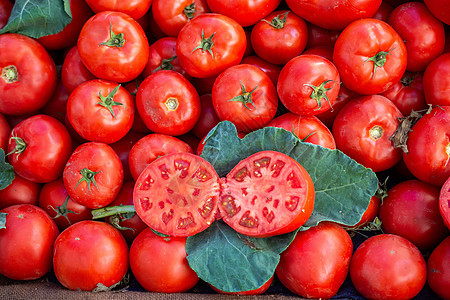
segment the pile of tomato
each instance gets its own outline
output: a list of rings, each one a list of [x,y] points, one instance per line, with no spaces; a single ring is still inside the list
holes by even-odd
[[[263,294],[275,279],[294,294],[309,298],[330,298],[336,295],[347,278],[362,297],[373,299],[412,299],[428,286],[436,297],[450,298],[450,1],[365,0],[361,1],[327,0],[152,0],[118,1],[69,0],[72,21],[58,33],[35,37],[13,31],[0,33],[0,153],[4,154],[0,166],[0,274],[14,280],[32,280],[54,273],[58,282],[67,289],[91,291],[100,287],[117,288],[129,272],[147,292],[189,292],[200,280],[186,259],[186,239],[205,230],[214,222],[224,222],[243,236],[266,238],[295,231],[307,221],[314,209],[314,183],[301,163],[278,151],[261,151],[241,161],[225,176],[219,176],[212,165],[201,156],[208,133],[221,121],[232,121],[240,137],[266,127],[279,127],[291,132],[301,141],[341,152],[388,181],[384,191],[374,195],[359,224],[324,222],[300,232],[282,255],[273,277],[258,289],[238,292],[244,294]],[[0,29],[27,4],[19,1],[0,0]],[[354,248],[352,236],[375,226],[376,232]],[[111,206],[120,211],[93,221],[93,215]],[[211,286],[218,293],[228,292]]]

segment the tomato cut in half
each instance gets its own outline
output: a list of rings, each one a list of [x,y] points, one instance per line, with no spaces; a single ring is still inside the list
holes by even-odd
[[[285,154],[274,151],[262,151],[248,157],[240,162],[229,172],[223,185],[219,203],[219,210],[224,221],[236,231],[247,236],[258,237],[268,237],[293,231],[303,225],[308,219],[313,211],[315,195],[314,185],[309,174],[297,161]]]
[[[199,156],[189,153],[172,153],[160,157],[153,161],[145,168],[136,181],[134,189],[133,201],[138,216],[150,227],[158,232],[172,236],[190,236],[202,231],[210,226],[215,219],[220,191],[219,177],[211,164]]]

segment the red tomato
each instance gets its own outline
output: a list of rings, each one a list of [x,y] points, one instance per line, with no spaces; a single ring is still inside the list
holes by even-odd
[[[373,18],[378,19],[385,22],[388,22],[388,19],[390,14],[393,10],[394,8],[392,5],[385,1],[382,1],[382,2],[378,9],[372,17]]]
[[[49,182],[55,180],[61,175],[65,165],[72,151],[72,141],[69,133],[63,124],[54,118],[46,115],[39,114],[26,119],[14,127],[11,133],[8,144],[8,159],[17,174],[24,178],[34,182],[43,183]]]
[[[346,87],[358,93],[366,95],[381,93],[400,80],[407,66],[407,52],[406,47],[401,37],[391,26],[384,22],[376,19],[367,18],[359,20],[353,22],[344,29],[339,36],[335,44],[333,56],[333,61],[339,71],[340,76],[343,83]]]
[[[388,190],[388,195],[383,200],[379,210],[379,218],[382,223],[381,227],[384,233],[392,233],[406,238],[422,251],[426,251],[431,249],[438,245],[449,233],[442,220],[439,210],[439,188],[417,180],[408,180],[397,184]]]
[[[450,235],[440,243],[432,252],[428,259],[427,264],[428,274],[427,281],[432,290],[442,298],[445,299],[450,299],[450,291],[448,287],[450,286]]]
[[[258,56],[270,63],[277,64],[284,64],[294,57],[300,55],[305,48],[308,40],[308,29],[305,21],[289,10],[278,10],[271,13],[259,21],[252,27],[251,36],[251,41],[253,49]]]
[[[268,237],[293,231],[303,225],[311,215],[314,205],[314,186],[308,173],[297,161],[282,153],[274,151],[262,151],[252,155],[241,161],[227,174],[226,180],[223,184],[219,204],[220,213],[224,221],[239,233],[255,237]]]
[[[129,160],[129,155],[131,150],[138,141],[145,136],[145,134],[132,131],[129,131],[123,138],[116,142],[110,145],[114,150],[119,157],[121,161],[124,171],[124,182],[129,181],[133,179],[130,169]]]
[[[334,47],[334,43],[335,43],[340,33],[340,30],[332,30],[321,27],[308,22],[307,24],[308,32],[308,36],[307,49],[318,46],[323,46]]]
[[[230,66],[238,64],[242,59],[247,45],[244,29],[234,20],[224,15],[210,13],[206,13],[198,16],[189,21],[182,29],[177,37],[176,52],[180,64],[190,76],[201,78],[215,77]]]
[[[302,116],[289,112],[279,116],[271,121],[267,126],[283,128],[291,132],[301,140],[310,143],[322,146],[331,149],[336,149],[336,146],[334,138],[330,131],[317,117],[313,116]]]
[[[4,150],[5,154],[6,153],[8,141],[11,132],[11,128],[9,124],[4,115],[0,113],[0,148]]]
[[[334,64],[325,58],[315,55],[300,55],[292,59],[284,65],[280,73],[277,84],[277,89],[280,100],[289,111],[299,115],[315,115],[331,109],[338,95],[340,87],[340,76]]]
[[[378,172],[386,170],[392,167],[401,160],[402,156],[400,148],[395,148],[390,138],[394,133],[400,124],[399,118],[403,117],[401,113],[395,105],[388,98],[378,95],[373,95],[369,96],[363,96],[350,100],[339,112],[335,118],[332,129],[332,132],[335,139],[337,148],[367,168],[371,168],[374,172]]]
[[[210,284],[209,284],[212,289],[216,292],[220,294],[235,295],[259,295],[263,294],[269,289],[272,284],[274,277],[273,275],[271,278],[260,287],[256,289],[252,290],[236,292],[226,292],[215,287]]]
[[[119,84],[101,79],[94,79],[81,84],[71,93],[67,102],[67,115],[72,126],[81,137],[89,141],[103,142],[109,144],[116,142],[123,138],[129,131],[133,124],[135,109],[135,105],[132,97],[128,91]]]
[[[260,20],[276,9],[281,2],[281,0],[207,0],[208,5],[212,12],[224,15],[229,17],[233,19],[238,22],[241,26],[246,27],[253,25]]]
[[[333,57],[333,48],[329,46],[315,46],[304,51],[303,54],[312,54],[324,57],[330,61],[332,61]]]
[[[96,78],[86,67],[82,61],[79,54],[77,46],[74,46],[68,51],[64,59],[61,71],[61,80],[66,90],[69,94],[78,86],[82,83],[86,81],[91,80]]]
[[[240,64],[229,68],[219,75],[215,81],[212,92],[212,100],[215,112],[221,121],[227,120],[234,123],[238,131],[247,133],[264,127],[275,116],[278,105],[278,99],[276,89],[273,83],[267,74],[259,68],[255,66],[247,64]]]
[[[442,105],[450,105],[450,76],[447,75],[450,73],[450,53],[444,53],[435,59],[429,64],[425,70],[423,77],[423,88],[425,95],[425,99],[428,104],[444,106]]]
[[[171,37],[177,37],[180,31],[185,24],[192,19],[197,16],[205,13],[209,13],[210,11],[206,0],[154,0],[152,4],[152,14],[154,21],[163,33]]]
[[[450,175],[450,165],[449,161],[450,153],[450,106],[442,106],[440,107],[435,107],[430,113],[426,114],[414,124],[408,135],[408,139],[406,145],[409,153],[403,153],[403,159],[409,171],[418,179],[424,182],[441,187]]]
[[[281,70],[282,66],[276,65],[268,62],[256,55],[251,55],[244,57],[240,64],[248,64],[256,66],[266,73],[272,81],[276,87],[279,75],[279,74]]]
[[[276,273],[282,284],[294,293],[300,296],[308,298],[330,298],[337,294],[338,290],[348,275],[350,262],[353,250],[353,243],[348,233],[339,225],[329,222],[322,222],[317,225],[305,231],[299,231],[294,240],[284,252],[280,255],[280,262],[277,267]]]
[[[149,228],[142,231],[135,239],[130,248],[129,257],[131,270],[135,278],[144,289],[151,292],[166,293],[171,293],[186,292],[195,286],[199,280],[198,276],[190,267],[186,257],[187,255],[185,249],[186,241],[186,237],[172,237],[174,236],[165,237],[157,235]]]
[[[63,49],[72,46],[76,44],[80,32],[85,22],[94,14],[88,5],[87,5],[85,0],[69,0],[70,10],[71,16],[72,18],[70,23],[65,26],[63,30],[55,34],[44,36],[37,39],[46,49]]]
[[[449,194],[450,188],[450,180],[448,179],[447,179],[444,184],[441,188],[439,198],[439,210],[444,223],[449,230],[450,228],[450,192]]]
[[[407,70],[415,72],[425,70],[428,64],[438,56],[443,53],[445,42],[445,32],[442,22],[435,18],[427,8],[425,4],[417,2],[408,2],[395,8],[390,15],[388,22],[403,39],[405,43],[407,51]]]
[[[182,75],[172,70],[161,70],[147,77],[141,84],[136,95],[136,103],[137,109],[146,126],[153,132],[171,135],[181,135],[191,130],[199,119],[201,106],[199,96],[193,85]]]
[[[350,267],[350,274],[352,282],[358,292],[363,296],[370,299],[411,299],[419,293],[426,283],[427,270],[426,263],[421,253],[413,244],[403,237],[391,234],[378,234],[367,239],[356,249],[351,260]]]
[[[57,78],[56,67],[54,62],[46,50],[40,43],[33,39],[23,35],[10,33],[0,35],[0,69],[1,73],[0,78],[0,93],[1,97],[0,106],[0,113],[14,115],[22,115],[35,112],[44,106],[53,94],[56,87]]]
[[[147,225],[158,232],[172,236],[190,236],[202,231],[210,226],[215,219],[219,195],[219,177],[211,164],[199,156],[189,153],[171,153],[158,158],[149,164],[137,179],[134,190],[134,203],[137,213]]]
[[[450,5],[449,7],[450,1],[448,0],[424,0],[424,1],[426,5],[433,15],[443,22],[448,25],[450,25]]]
[[[42,186],[41,184],[33,182],[23,178],[16,174],[15,173],[15,177],[10,185],[3,189],[0,189],[0,209],[6,208],[6,207],[18,204],[26,204],[37,205],[38,203],[39,196]]]
[[[91,7],[94,12],[97,13],[104,11],[113,11],[122,12],[127,14],[136,20],[144,16],[150,8],[152,4],[152,0],[129,0],[125,1],[105,0],[85,0],[87,4]]]
[[[67,190],[68,195],[75,201],[89,208],[94,209],[106,206],[112,202],[118,194],[123,182],[123,167],[118,156],[112,148],[106,144],[95,142],[88,142],[77,147],[70,157],[64,169],[63,176],[64,184]]]
[[[381,204],[381,200],[380,198],[376,196],[372,196],[369,202],[369,204],[360,221],[356,224],[352,226],[349,226],[349,228],[359,228],[363,227],[369,223],[370,222],[374,221],[374,219],[378,216],[379,208]]]
[[[134,122],[133,120],[132,130],[136,132],[148,134],[150,131],[146,126],[138,112],[137,114],[137,109],[135,109]],[[136,96],[140,83],[143,81],[139,79],[140,80],[135,80],[126,84],[124,87],[128,90],[133,98],[133,100],[134,104],[136,100]]]
[[[6,228],[0,229],[0,274],[15,280],[34,280],[42,277],[50,271],[52,267],[52,253],[53,245],[59,233],[58,228],[53,220],[40,208],[34,205],[28,204],[20,204],[1,209],[0,213],[6,214]]]
[[[64,123],[66,112],[67,101],[69,97],[69,95],[63,85],[60,79],[58,79],[56,88],[54,94],[46,104],[40,111],[45,114],[53,117],[62,123]]]
[[[215,111],[214,108],[211,94],[205,94],[200,96],[201,110],[199,119],[191,131],[197,138],[201,139],[207,135],[210,130],[218,124],[220,120]]]
[[[92,291],[99,284],[109,287],[121,281],[127,272],[129,267],[128,258],[128,246],[125,240],[118,230],[107,223],[89,220],[85,220],[74,224],[69,227],[60,234],[55,242],[53,253],[53,258],[54,272],[58,281],[66,288],[72,290]]]
[[[13,6],[13,3],[8,0],[0,0],[0,29],[2,29],[8,22],[9,17],[10,17]]]
[[[55,221],[60,230],[63,230],[75,223],[84,220],[92,219],[91,209],[88,208],[74,201],[70,198],[64,185],[62,177],[61,177],[56,180],[45,184],[42,189],[39,195],[39,207],[45,210],[50,217]]]
[[[353,21],[373,16],[382,2],[381,0],[362,0],[358,1],[340,0],[319,0],[315,1],[303,0],[286,0],[287,4],[292,11],[301,17],[315,25],[328,29],[341,30]]]
[[[148,41],[142,28],[136,21],[126,14],[119,12],[105,11],[97,14],[90,18],[84,25],[80,33],[77,44],[81,59],[89,71],[97,77],[103,79],[118,82],[127,82],[136,78],[144,69],[148,61],[149,49]]]

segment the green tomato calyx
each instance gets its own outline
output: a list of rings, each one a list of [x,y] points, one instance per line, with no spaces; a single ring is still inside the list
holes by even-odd
[[[229,100],[227,101],[241,102],[246,109],[253,110],[247,106],[249,102],[250,102],[255,109],[255,105],[252,100],[252,95],[258,86],[257,84],[250,92],[247,92],[245,88],[245,87],[242,82],[240,82],[242,90],[242,94],[236,96]]]
[[[393,49],[386,51],[381,51],[377,53],[373,56],[367,59],[365,62],[372,61],[374,65],[373,68],[372,78],[374,77],[377,67],[382,68],[386,62],[386,57],[391,54],[390,52],[396,48],[394,47]]]
[[[53,217],[51,218],[55,219],[62,216],[66,219],[69,225],[71,225],[71,222],[67,215],[70,213],[77,214],[79,214],[79,212],[75,212],[71,210],[68,209],[68,202],[70,198],[71,197],[67,196],[64,203],[60,206],[56,206],[56,208],[52,207],[54,206],[49,206],[50,208],[54,210],[57,214]]]
[[[16,66],[12,65],[8,65],[3,68],[1,74],[2,79],[7,83],[13,83],[17,81],[18,81],[18,75],[19,77],[18,71]]]
[[[99,45],[103,45],[111,47],[117,47],[119,48],[124,46],[125,42],[124,35],[125,34],[121,33],[116,34],[113,30],[111,22],[110,25],[110,39],[107,41],[99,44]]]
[[[183,11],[186,16],[188,19],[189,20],[193,18],[196,11],[196,6],[194,1],[193,3],[192,3],[184,8]]]
[[[15,148],[10,152],[6,154],[8,155],[6,156],[13,154],[17,154],[17,156],[24,152],[26,150],[27,146],[27,145],[23,139],[19,137],[13,136],[9,139],[9,143],[11,143],[11,140],[14,140],[16,144]]]
[[[156,68],[152,71],[155,72],[161,70],[174,70],[174,66],[172,65],[172,61],[177,58],[177,56],[173,56],[171,57],[166,59],[162,59],[161,62],[161,64]]]
[[[213,38],[215,34],[215,31],[210,37],[206,38],[205,37],[203,29],[201,34],[202,38],[200,45],[199,45],[193,49],[191,53],[199,49],[202,49],[202,51],[206,51],[210,54],[213,59],[214,57],[212,50],[211,50],[214,45]]]
[[[322,106],[322,99],[325,99],[331,108],[332,111],[334,109],[333,108],[326,92],[334,88],[335,81],[331,80],[324,80],[319,86],[315,86],[311,84],[303,84],[313,89],[312,94],[311,92],[310,98],[316,100],[317,104],[318,104],[318,108],[314,109],[316,110],[320,109]],[[329,82],[333,82],[333,84],[331,87],[327,88],[324,86]]]
[[[118,86],[114,88],[112,92],[105,97],[102,95],[100,91],[99,92],[99,97],[101,101],[96,103],[104,107],[109,110],[109,111],[115,120],[116,118],[116,116],[112,108],[112,106],[121,105],[123,106],[123,103],[117,102],[113,100],[114,96],[120,87],[121,85],[119,84]]]
[[[264,19],[261,20],[267,23],[271,26],[276,29],[283,29],[287,19],[287,16],[289,12],[285,12],[285,13],[277,15],[277,16],[273,18],[270,22]]]
[[[90,170],[87,168],[83,168],[80,172],[80,173],[82,176],[82,177],[79,181],[75,187],[76,189],[80,183],[84,181],[87,183],[89,192],[92,194],[91,188],[91,184],[92,182],[97,189],[98,191],[98,187],[95,180],[95,175],[99,173],[100,172],[95,172]]]

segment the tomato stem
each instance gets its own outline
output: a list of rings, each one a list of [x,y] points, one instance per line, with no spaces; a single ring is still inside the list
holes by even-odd
[[[390,52],[396,48],[394,47],[393,49],[386,51],[381,51],[377,53],[373,56],[367,59],[365,62],[372,61],[374,64],[372,76],[372,78],[374,77],[375,73],[377,67],[383,67],[386,62],[386,59],[387,55],[391,54]]]
[[[119,206],[115,206],[105,207],[97,209],[91,211],[93,218],[94,219],[98,219],[116,215],[118,214],[122,214],[135,213],[136,211],[134,205],[121,205]]]
[[[114,88],[112,92],[105,97],[102,95],[101,94],[100,90],[99,93],[99,99],[100,97],[101,101],[96,103],[98,104],[106,108],[107,108],[114,118],[115,120],[116,118],[116,116],[112,108],[112,106],[121,105],[123,105],[123,103],[113,101],[114,96],[120,87],[121,85],[119,84],[118,86]]]
[[[13,136],[9,139],[9,143],[11,143],[11,140],[14,140],[16,144],[15,148],[11,151],[12,152],[7,153],[7,156],[12,154],[15,153],[18,155],[22,153],[26,150],[27,146],[27,144],[19,137]]]
[[[110,39],[107,41],[99,44],[99,45],[103,45],[111,47],[123,47],[124,43],[125,43],[124,34],[122,33],[117,34],[113,31],[112,24],[110,21]]]
[[[325,99],[330,106],[331,107],[331,111],[333,111],[333,108],[327,94],[325,93],[329,90],[331,90],[336,82],[332,80],[324,80],[319,86],[315,86],[311,84],[303,84],[310,87],[313,89],[313,90],[310,96],[310,98],[316,100],[318,106],[319,107],[314,110],[319,110],[322,106],[322,98]],[[329,82],[333,82],[333,86],[329,87],[330,88],[325,88],[325,85]]]
[[[193,49],[191,53],[192,53],[198,49],[201,49],[210,53],[212,58],[214,58],[214,56],[212,50],[211,50],[214,45],[213,38],[215,34],[215,31],[209,38],[205,38],[203,28],[201,33],[202,39],[200,45],[199,45]]]
[[[153,70],[153,72],[160,70],[174,70],[174,66],[172,65],[172,61],[177,58],[177,56],[173,56],[167,59],[162,59],[161,63],[158,67]]]
[[[54,210],[57,214],[53,217],[51,218],[55,219],[62,216],[68,221],[69,225],[71,225],[71,222],[67,215],[67,214],[71,213],[75,214],[79,214],[79,212],[75,212],[68,209],[67,205],[70,198],[71,197],[67,196],[64,203],[60,206],[56,206],[56,208],[50,205],[48,207]]]
[[[287,19],[287,16],[289,12],[285,12],[284,14],[280,14],[273,18],[270,22],[264,19],[261,20],[267,23],[271,26],[276,29],[280,29],[284,28],[285,23]]]
[[[193,18],[196,11],[196,6],[194,1],[193,3],[185,7],[183,10],[184,13],[188,19],[189,20]]]
[[[242,90],[242,94],[236,96],[229,100],[228,101],[242,102],[243,106],[248,109],[251,110],[247,105],[249,103],[251,103],[254,108],[255,106],[255,105],[252,100],[252,95],[254,91],[255,91],[259,84],[257,85],[249,92],[246,91],[245,87],[242,82],[240,82]]]
[[[82,177],[79,181],[75,187],[76,188],[81,182],[86,181],[86,184],[87,182],[89,192],[92,194],[91,188],[91,184],[92,182],[98,191],[98,188],[95,179],[95,175],[99,173],[99,170],[98,172],[94,172],[86,168],[83,168],[80,172],[80,173],[82,176]]]
[[[13,83],[17,81],[18,81],[18,71],[15,65],[9,65],[5,67],[2,70],[1,76],[6,83]]]

